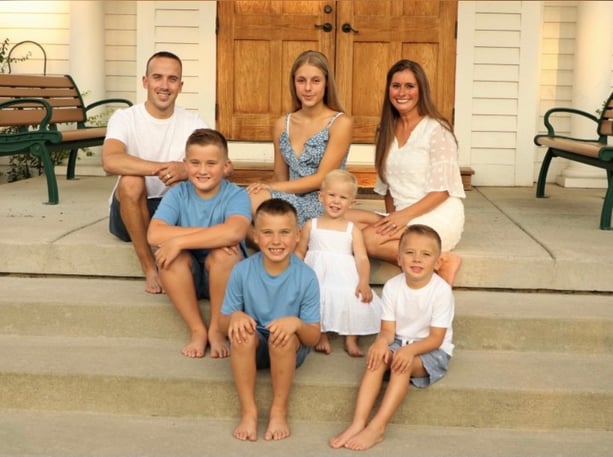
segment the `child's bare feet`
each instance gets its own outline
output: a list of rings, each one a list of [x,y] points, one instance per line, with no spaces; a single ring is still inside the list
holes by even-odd
[[[184,356],[192,358],[200,358],[204,357],[207,343],[207,335],[206,331],[194,331],[188,344],[184,346],[181,352]]]
[[[230,353],[230,349],[225,335],[219,331],[213,328],[209,328],[209,334],[210,354],[212,358],[225,358],[229,357]]]
[[[363,425],[351,423],[349,427],[339,434],[329,440],[329,446],[336,449],[344,447],[347,442],[354,436],[361,432],[364,428]]]
[[[366,450],[372,447],[383,440],[384,434],[384,430],[373,427],[369,426],[365,428],[360,432],[356,435],[349,439],[344,446],[345,448],[353,450]]]
[[[320,338],[318,342],[315,346],[315,350],[322,353],[326,354],[330,354],[331,352],[331,347],[328,335],[324,332],[322,332]]]
[[[345,349],[348,354],[352,357],[363,357],[364,353],[361,349],[358,344],[358,335],[348,335],[345,339]]]
[[[257,441],[257,413],[255,416],[248,414],[242,416],[241,420],[233,432],[233,436],[237,439],[245,441]]]
[[[145,292],[153,294],[159,294],[163,293],[163,288],[160,280],[158,274],[157,269],[149,270],[145,275]]]
[[[450,252],[446,252],[441,255],[441,262],[437,272],[449,285],[453,286],[454,280],[455,282],[455,277],[462,263],[462,259],[457,255]]]
[[[276,413],[271,411],[268,426],[264,436],[264,440],[279,440],[284,439],[290,436],[290,429],[286,417],[286,413]]]

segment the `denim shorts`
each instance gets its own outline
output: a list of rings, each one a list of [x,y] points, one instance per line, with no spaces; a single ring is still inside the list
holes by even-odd
[[[256,368],[261,369],[270,368],[270,356],[268,346],[268,341],[270,333],[268,329],[258,326],[256,332],[259,338],[259,344],[256,350]],[[306,358],[311,349],[301,343],[296,353],[296,368],[300,367]]]
[[[451,357],[441,349],[437,349],[433,351],[425,354],[419,355],[425,370],[429,375],[425,377],[411,377],[410,382],[416,387],[421,388],[425,388],[439,380],[447,373],[449,361]],[[401,340],[396,339],[389,347],[392,352],[394,352],[403,346]],[[386,379],[389,379],[389,371],[386,375]]]
[[[131,238],[125,226],[120,213],[120,203],[114,194],[112,199],[109,217],[109,231],[114,235],[123,241],[130,242]],[[162,198],[148,198],[147,203],[150,217],[153,216]]]

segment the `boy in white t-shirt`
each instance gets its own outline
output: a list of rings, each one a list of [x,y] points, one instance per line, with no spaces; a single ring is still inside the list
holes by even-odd
[[[399,241],[398,263],[404,272],[387,281],[383,289],[383,307],[380,333],[368,351],[367,364],[360,386],[352,423],[340,434],[330,439],[329,445],[334,448],[343,447],[354,450],[365,450],[383,440],[385,428],[406,396],[410,383],[418,387],[426,387],[440,379],[446,374],[449,360],[453,354],[452,333],[452,322],[454,314],[454,299],[450,285],[434,272],[440,263],[441,241],[436,231],[427,226],[416,224],[407,227]],[[388,385],[379,409],[368,423],[369,417],[388,371],[390,375]]]

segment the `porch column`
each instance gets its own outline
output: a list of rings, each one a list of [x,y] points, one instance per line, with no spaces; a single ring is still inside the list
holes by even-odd
[[[611,28],[611,18],[613,18],[613,1],[579,1],[577,5],[576,35],[573,79],[572,106],[595,115],[595,110],[601,107],[604,100],[610,94],[611,57],[613,53],[613,28]],[[605,171],[591,166],[569,161],[569,165],[562,171],[556,182],[565,187],[607,188]],[[571,122],[571,136],[581,138],[595,138],[595,123],[583,119],[573,118]]]
[[[82,93],[86,93],[84,100],[86,105],[98,100],[105,98],[105,64],[104,1],[70,1],[70,50],[69,54],[70,72]],[[79,159],[76,168],[76,175],[87,175],[91,176],[104,175],[101,164],[101,147],[89,148],[95,155],[88,157],[83,151],[79,151]]]

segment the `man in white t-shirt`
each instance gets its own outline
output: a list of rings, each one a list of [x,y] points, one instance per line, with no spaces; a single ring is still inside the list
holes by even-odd
[[[175,106],[176,100],[183,87],[181,60],[173,53],[162,51],[151,56],[146,65],[146,72],[142,79],[143,86],[147,91],[146,101],[126,109],[117,110],[109,119],[102,155],[104,171],[110,174],[119,176],[110,199],[109,231],[124,241],[131,241],[145,276],[145,291],[154,294],[163,292],[154,257],[146,238],[149,222],[163,195],[169,187],[176,183],[188,179],[183,160],[186,140],[195,129],[208,127],[197,114]]]

